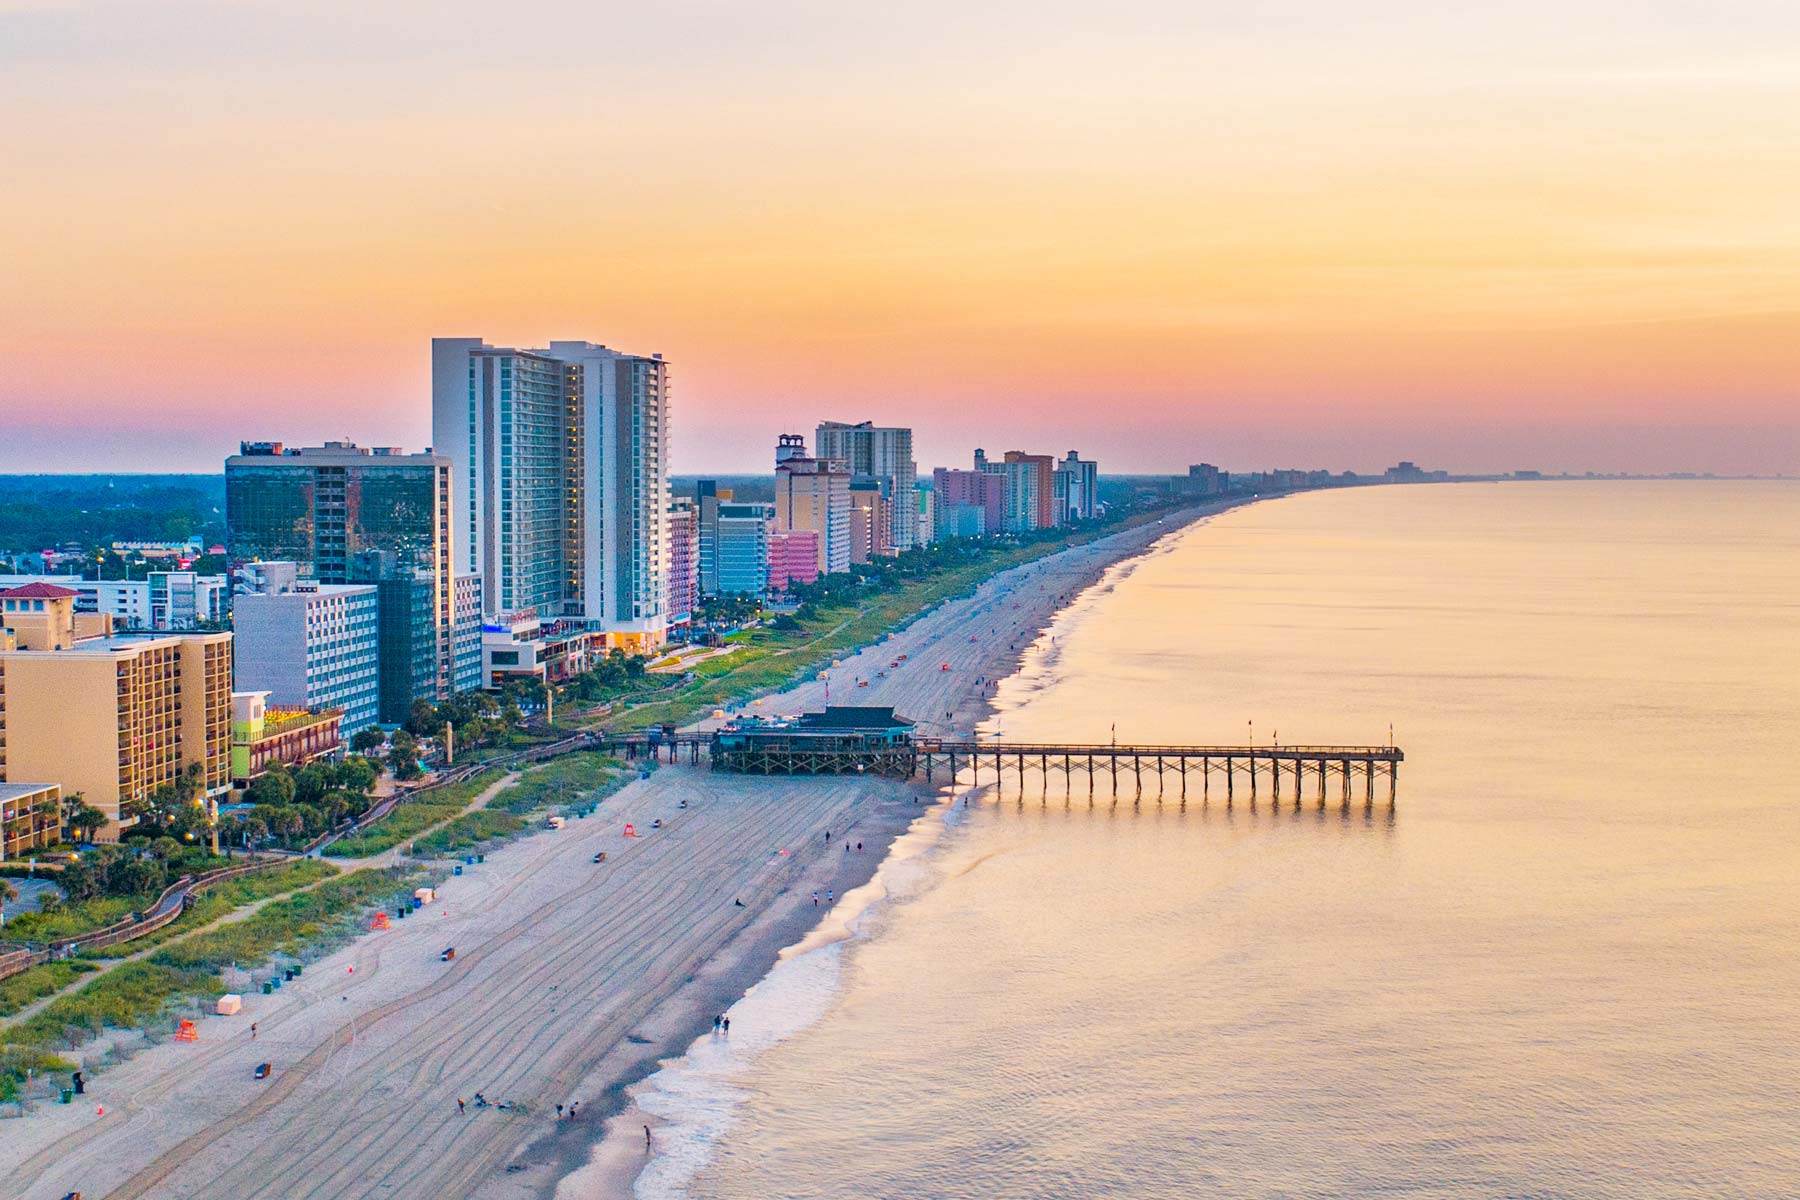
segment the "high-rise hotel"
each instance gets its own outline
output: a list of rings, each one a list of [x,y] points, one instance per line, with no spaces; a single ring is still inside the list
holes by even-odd
[[[888,510],[889,547],[900,551],[919,544],[916,494],[917,470],[912,451],[912,429],[903,427],[879,427],[868,421],[849,423],[826,421],[817,425],[814,452],[822,460],[842,460],[853,476],[876,479]]]
[[[584,620],[625,649],[654,648],[666,639],[669,561],[667,456],[668,368],[660,356],[634,356],[583,341],[551,342],[546,348],[524,350],[491,346],[477,338],[437,338],[432,347],[434,449],[455,464],[451,510],[458,544],[458,573],[483,577],[482,612],[489,618],[535,610],[541,617]]]
[[[293,562],[300,575],[325,585],[374,584],[379,608],[379,720],[386,725],[406,721],[414,700],[440,703],[479,673],[457,657],[479,649],[458,626],[457,581],[453,581],[452,469],[450,460],[438,453],[408,454],[389,448],[364,448],[348,442],[332,442],[320,447],[291,448],[278,443],[245,443],[226,463],[228,550],[232,564]]]

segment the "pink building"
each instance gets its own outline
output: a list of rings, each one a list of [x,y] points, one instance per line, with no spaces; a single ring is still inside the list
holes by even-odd
[[[668,618],[671,627],[688,626],[699,599],[699,512],[693,500],[679,499],[671,505],[669,513],[670,556]]]
[[[813,583],[819,578],[819,536],[817,530],[807,529],[771,530],[769,538],[769,589],[771,593],[785,593],[791,583]]]
[[[1005,478],[984,471],[937,468],[933,473],[933,488],[936,494],[938,532],[945,537],[975,537],[1002,532],[1005,526]]]

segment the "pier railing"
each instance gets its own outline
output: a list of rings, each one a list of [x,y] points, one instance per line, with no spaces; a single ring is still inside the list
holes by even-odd
[[[1335,777],[1343,804],[1350,804],[1359,775],[1365,803],[1374,803],[1377,778],[1385,778],[1388,804],[1396,800],[1398,767],[1405,755],[1395,746],[1301,744],[1284,746],[1057,744],[987,742],[923,738],[915,741],[916,768],[931,784],[941,770],[953,781],[967,768],[972,785],[980,786],[985,767],[996,785],[1013,775],[1023,790],[1028,772],[1036,772],[1047,789],[1051,775],[1061,774],[1065,791],[1072,791],[1076,779],[1084,779],[1090,796],[1102,785],[1117,796],[1126,786],[1142,797],[1147,781],[1162,796],[1173,782],[1181,798],[1187,798],[1191,780],[1197,779],[1201,797],[1209,799],[1215,776],[1221,781],[1227,804],[1236,800],[1240,788],[1253,803],[1261,792],[1274,801],[1289,795],[1297,805],[1309,790],[1321,807],[1327,802],[1328,781]]]

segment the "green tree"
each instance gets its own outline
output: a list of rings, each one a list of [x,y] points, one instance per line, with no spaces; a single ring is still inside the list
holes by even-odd
[[[269,836],[269,829],[265,821],[260,816],[250,815],[241,820],[240,833],[245,846],[254,846]]]
[[[373,789],[378,779],[378,769],[366,758],[352,757],[337,765],[335,772],[335,782],[337,789],[355,794],[359,796],[365,795]]]
[[[422,773],[418,761],[418,746],[415,738],[403,729],[395,731],[390,740],[391,746],[387,766],[397,780],[409,780]]]
[[[367,754],[381,747],[386,740],[383,734],[378,728],[369,727],[358,731],[351,739],[351,749],[358,754]]]
[[[444,720],[437,708],[426,700],[419,699],[412,702],[405,726],[406,730],[417,738],[432,736],[443,728]]]
[[[245,799],[251,804],[261,806],[282,807],[293,803],[296,791],[295,782],[286,770],[279,767],[271,767],[260,776],[252,780],[245,792]]]
[[[106,813],[85,803],[84,793],[76,792],[64,798],[61,813],[61,822],[70,840],[89,841],[108,821]]]
[[[294,799],[295,803],[317,804],[336,784],[336,771],[333,766],[323,763],[309,763],[294,774]]]

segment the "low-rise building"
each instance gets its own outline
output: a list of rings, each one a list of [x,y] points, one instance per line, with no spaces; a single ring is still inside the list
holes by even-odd
[[[40,581],[76,591],[75,612],[81,615],[105,614],[112,618],[114,630],[182,632],[223,626],[229,614],[229,580],[223,575],[202,575],[189,571],[157,571],[140,580],[91,580],[69,575],[0,575],[0,588],[13,588]]]
[[[607,632],[581,621],[543,620],[534,609],[503,615],[483,625],[484,686],[491,689],[517,678],[534,678],[551,682],[563,682],[589,669],[609,651]]]
[[[0,783],[0,861],[27,856],[33,851],[58,842],[60,834],[61,787],[54,783]]]
[[[343,748],[341,732],[343,710],[329,707],[318,711],[269,705],[267,691],[232,693],[232,729],[231,772],[234,784],[241,787],[274,765],[294,768],[338,754]]]
[[[112,841],[130,821],[124,810],[190,771],[206,794],[219,794],[230,785],[231,633],[121,635],[110,633],[110,618],[100,614],[75,614],[73,590],[40,582],[0,593],[0,781],[59,783],[64,796],[77,793],[108,818],[98,837]]]

